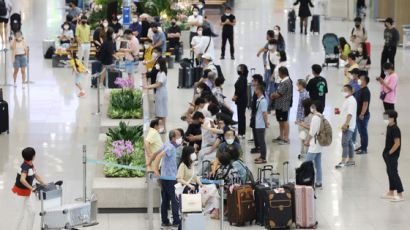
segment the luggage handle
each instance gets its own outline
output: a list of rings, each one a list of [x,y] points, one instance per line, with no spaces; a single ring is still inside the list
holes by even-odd
[[[277,187],[279,188],[281,186],[280,183],[280,173],[275,173],[272,171],[270,175],[271,180],[274,176],[278,176],[278,183]],[[273,185],[272,180],[270,186],[272,189]]]
[[[263,182],[263,178],[264,179],[266,178],[265,171],[270,171],[272,174],[272,169],[266,168],[260,168],[258,169],[259,171],[259,178],[260,182]]]
[[[255,74],[256,70],[255,68],[251,68],[250,71],[251,75]]]
[[[285,161],[284,163],[283,161],[283,183],[285,184],[289,183],[289,161]],[[287,172],[286,171],[287,179],[285,183],[285,164],[286,166],[286,170]]]

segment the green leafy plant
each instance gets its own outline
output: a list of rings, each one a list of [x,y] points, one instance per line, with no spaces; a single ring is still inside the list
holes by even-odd
[[[119,128],[109,128],[107,133],[105,134],[111,139],[108,141],[112,142],[122,140],[127,141],[127,140],[134,144],[143,138],[143,126],[127,126],[125,122],[120,122],[119,124]]]
[[[132,89],[122,88],[124,89],[115,90],[111,91],[109,108],[107,114],[109,118],[116,119],[138,119],[142,118],[142,91],[138,89]]]
[[[161,12],[167,12],[165,13],[169,16],[172,16],[171,5],[174,1],[175,0],[143,0],[143,7],[144,12],[145,12],[152,16],[160,16],[161,14]]]

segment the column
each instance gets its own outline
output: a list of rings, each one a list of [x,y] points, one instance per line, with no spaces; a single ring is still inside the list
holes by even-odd
[[[393,18],[395,22],[394,24],[395,26],[398,30],[400,34],[400,42],[398,43],[402,43],[403,41],[403,34],[402,25],[410,24],[410,16],[409,12],[410,6],[410,1],[408,0],[395,0],[394,18],[393,16]]]
[[[389,17],[394,18],[394,10],[395,0],[381,0],[377,1],[380,3],[378,5],[379,9],[379,18],[383,19]]]

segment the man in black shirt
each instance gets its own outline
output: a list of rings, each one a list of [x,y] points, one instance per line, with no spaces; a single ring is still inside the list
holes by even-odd
[[[236,23],[236,19],[234,15],[231,14],[231,8],[226,6],[225,10],[225,14],[221,16],[221,20],[220,25],[223,26],[222,31],[222,42],[221,59],[224,59],[225,53],[225,48],[227,40],[229,40],[230,48],[231,59],[234,60],[234,31],[233,27],[234,27]]]
[[[356,126],[358,131],[360,135],[361,142],[361,146],[360,147],[356,149],[356,154],[367,154],[368,140],[368,132],[367,128],[370,117],[369,108],[371,95],[370,91],[367,86],[369,82],[369,77],[365,75],[361,75],[359,81],[360,85],[360,89],[357,94],[356,101],[357,99],[357,111]]]
[[[404,201],[403,194],[402,196],[403,188],[400,178],[398,174],[398,159],[400,155],[401,145],[401,133],[399,128],[397,125],[397,112],[393,110],[389,110],[384,113],[384,120],[386,124],[388,124],[387,128],[386,137],[385,147],[383,151],[383,157],[386,164],[389,181],[389,192],[380,198],[389,199],[393,202],[397,202]],[[397,196],[394,196],[394,191],[397,190]]]
[[[398,43],[400,39],[400,36],[398,31],[393,25],[394,22],[392,18],[386,18],[385,23],[384,38],[385,42],[382,54],[381,61],[381,66],[388,61],[390,63],[395,64],[395,57]],[[384,72],[382,67],[381,72],[381,77],[384,78]]]
[[[115,37],[112,38],[115,40],[121,36],[122,25],[118,22],[118,20],[116,16],[114,16],[111,20],[111,22],[109,26],[114,30]]]
[[[176,25],[176,18],[172,18],[171,21],[171,28],[170,26],[167,30],[167,38],[169,42],[167,47],[172,48],[173,48],[172,52],[175,56],[176,61],[179,61],[180,59],[180,55],[179,51],[180,43],[181,31],[180,27]]]
[[[309,81],[309,76],[310,75],[306,76],[306,82],[308,82],[306,89],[309,93],[310,97],[312,101],[318,100],[322,102],[323,106],[321,110],[323,111],[317,111],[323,114],[324,109],[325,105],[326,93],[328,93],[327,83],[326,79],[320,76],[320,74],[322,70],[321,66],[317,64],[313,64],[315,65],[312,65],[312,73],[314,77],[310,80]]]

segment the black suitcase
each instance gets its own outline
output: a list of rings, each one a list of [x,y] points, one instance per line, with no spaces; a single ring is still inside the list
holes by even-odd
[[[271,175],[273,168],[273,166],[269,165],[264,165],[266,166],[262,169],[263,168],[258,168],[258,183],[260,183],[255,186],[255,192],[254,192],[256,208],[256,223],[261,225],[262,227],[264,224],[264,220],[265,214],[264,216],[265,202],[265,192],[277,187],[268,182],[273,180],[265,177],[265,171],[269,171]]]
[[[179,69],[178,82],[178,87],[176,88],[189,88],[193,86],[193,69],[190,67],[185,67],[181,66]]]
[[[293,224],[292,217],[292,198],[290,192],[286,191],[283,193],[276,193],[274,189],[266,191],[265,192],[265,228],[269,229],[273,229],[277,228],[281,229],[288,228]]]
[[[7,132],[8,135],[9,131],[9,119],[8,104],[7,102],[3,100],[3,93],[1,87],[0,89],[0,134],[4,132]]]
[[[199,67],[194,67],[193,70],[193,82],[195,83],[199,81],[203,74],[203,70],[202,67],[198,66]]]
[[[293,222],[296,222],[296,218],[295,199],[295,184],[290,182],[289,181],[289,162],[287,161],[286,160],[283,164],[283,183],[284,183],[282,187],[288,192],[291,194],[292,198],[292,218]],[[285,172],[286,171],[287,178],[285,181]]]
[[[122,78],[122,72],[120,70],[114,69],[110,69],[107,71],[108,79],[108,88],[119,88],[119,86],[114,83],[117,78]]]
[[[311,23],[311,32],[316,33],[320,33],[320,15],[313,15]]]
[[[296,24],[296,14],[294,10],[293,10],[288,13],[288,23],[287,21],[288,27],[288,32],[294,33],[295,32]]]

